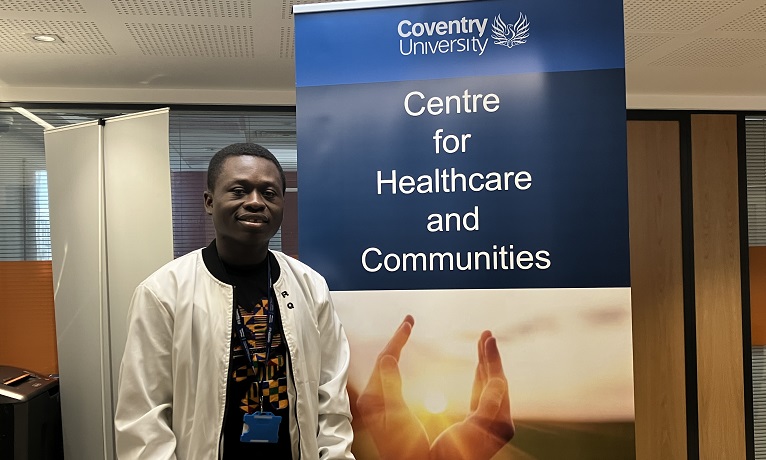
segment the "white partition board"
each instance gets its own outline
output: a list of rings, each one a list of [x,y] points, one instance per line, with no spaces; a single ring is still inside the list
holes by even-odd
[[[132,291],[140,281],[166,262],[172,260],[172,237],[168,129],[168,109],[69,126],[45,131],[45,142],[49,189],[54,292],[65,457],[75,459],[114,459],[113,421],[118,374],[126,337],[126,315]]]

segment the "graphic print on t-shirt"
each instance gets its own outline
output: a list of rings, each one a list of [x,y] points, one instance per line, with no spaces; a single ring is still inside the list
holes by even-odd
[[[246,328],[246,334],[250,352],[257,370],[257,375],[250,365],[244,352],[241,342],[236,344],[233,349],[233,369],[232,376],[238,384],[248,380],[250,383],[241,394],[240,409],[246,413],[253,413],[261,410],[258,389],[259,382],[264,382],[262,390],[264,400],[270,402],[262,411],[270,411],[284,409],[288,407],[285,349],[280,328],[275,327],[268,365],[266,361],[266,336],[269,304],[267,299],[262,299],[250,312],[239,305],[239,311]]]

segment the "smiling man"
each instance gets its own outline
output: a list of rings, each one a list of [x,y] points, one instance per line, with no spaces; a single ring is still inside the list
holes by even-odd
[[[325,280],[309,267],[281,253],[268,250],[268,243],[281,226],[286,185],[283,169],[272,153],[258,144],[233,144],[217,152],[210,161],[204,205],[214,224],[216,238],[207,248],[196,250],[165,265],[137,287],[130,306],[128,337],[121,368],[115,423],[117,453],[119,459],[353,459],[349,404],[346,388],[349,352],[345,333],[335,313]]]

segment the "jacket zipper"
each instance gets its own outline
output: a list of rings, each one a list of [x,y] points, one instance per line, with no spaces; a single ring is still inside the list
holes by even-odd
[[[298,417],[297,411],[298,401],[298,393],[297,386],[295,382],[295,374],[293,371],[293,363],[292,358],[290,354],[289,346],[286,347],[290,364],[290,371],[292,374],[291,382],[295,392],[295,403],[293,409],[294,416],[298,433],[298,460],[300,460],[302,456],[301,443],[302,438],[301,433],[300,421]]]
[[[292,377],[290,380],[292,383],[293,388],[295,392],[295,399],[292,410],[298,433],[298,456],[298,460],[302,459],[302,453],[301,444],[302,438],[301,433],[300,420],[297,413],[298,399],[298,390],[295,381],[295,377],[294,366],[289,344],[285,336],[284,338],[286,351]],[[282,324],[283,334],[286,335],[284,331],[284,316],[282,313],[282,308],[280,302],[277,300],[276,305],[280,312],[280,316],[282,319]],[[276,293],[276,288],[275,293],[274,299],[277,299]],[[271,289],[274,289],[273,285]]]

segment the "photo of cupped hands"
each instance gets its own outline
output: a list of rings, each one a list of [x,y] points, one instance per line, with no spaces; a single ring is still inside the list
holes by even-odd
[[[478,359],[470,399],[470,408],[464,419],[447,427],[431,440],[423,425],[404,400],[402,389],[403,384],[398,363],[415,325],[414,317],[407,315],[378,356],[365,389],[359,396],[356,404],[357,412],[368,431],[382,460],[490,460],[514,437],[515,429],[511,413],[509,390],[496,340],[490,331],[483,331],[477,341]]]

